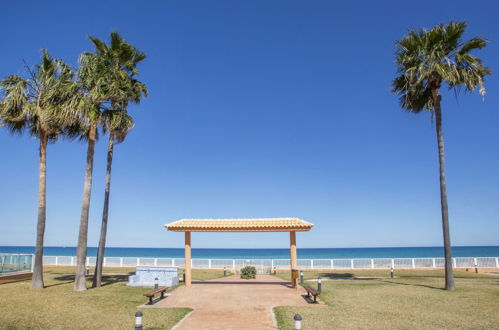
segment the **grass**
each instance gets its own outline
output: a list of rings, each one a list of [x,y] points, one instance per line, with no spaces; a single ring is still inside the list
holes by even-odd
[[[442,271],[396,271],[394,279],[389,278],[389,271],[356,271],[326,272],[304,271],[305,279],[316,279],[319,275],[324,279],[336,279],[322,282],[322,293],[319,298],[326,305],[306,307],[275,307],[274,311],[280,329],[293,329],[293,314],[302,314],[304,329],[459,329],[499,329],[499,276],[460,272],[456,273],[457,290],[450,292],[441,289],[444,283]],[[91,328],[112,329],[133,328],[136,307],[146,302],[144,288],[126,287],[127,276],[134,268],[106,268],[101,288],[78,292],[73,291],[73,282],[74,267],[46,267],[45,276],[47,289],[30,291],[28,281],[0,285],[0,329],[87,329]],[[189,308],[169,308],[165,309],[141,309],[144,314],[144,326],[148,329],[169,329],[189,312]],[[203,270],[193,270],[193,280],[205,280],[223,277],[223,271]],[[276,274],[289,281],[289,271]],[[306,282],[308,286],[316,287],[316,282]]]
[[[138,310],[137,306],[144,304],[148,299],[142,296],[146,289],[139,287],[126,287],[128,275],[134,272],[134,268],[104,268],[103,287],[80,292],[73,292],[74,267],[45,267],[45,282],[46,288],[42,290],[29,290],[30,281],[25,281],[0,285],[0,329],[96,329],[121,329],[132,328],[134,324],[134,314]],[[187,308],[170,308],[166,309],[141,309],[144,315],[144,327],[148,329],[169,329],[191,311]],[[193,270],[192,276],[194,280],[206,280],[224,276],[222,271],[200,270]],[[92,284],[89,280],[87,288]]]
[[[316,279],[319,275],[324,279],[336,279],[322,282],[322,292],[319,299],[327,304],[320,307],[274,307],[279,329],[293,329],[293,317],[297,312],[303,316],[303,329],[452,329],[499,329],[499,276],[461,272],[455,273],[457,290],[450,292],[442,290],[444,284],[443,271],[427,271],[396,271],[395,278],[391,279],[388,271],[316,272],[310,271],[304,272],[304,279]],[[289,280],[289,272],[276,274],[281,278]],[[316,282],[305,282],[305,284],[316,288]],[[337,279],[345,277],[362,278],[354,280],[350,279]]]

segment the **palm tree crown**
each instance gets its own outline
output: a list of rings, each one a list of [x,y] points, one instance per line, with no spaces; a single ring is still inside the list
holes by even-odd
[[[425,109],[431,111],[434,107],[431,90],[440,88],[442,82],[446,82],[450,88],[463,86],[469,91],[475,90],[479,85],[481,95],[486,94],[483,85],[484,77],[490,73],[489,69],[484,67],[480,59],[469,52],[484,48],[487,44],[487,40],[477,37],[465,42],[461,40],[467,26],[466,22],[452,22],[447,25],[441,24],[429,30],[410,31],[405,37],[397,42],[396,62],[398,75],[393,81],[393,92],[399,94],[401,107],[411,112],[419,112]]]
[[[0,105],[0,118],[3,126],[7,126],[12,132],[21,133],[26,130],[32,135],[37,137],[44,136],[50,141],[54,141],[66,126],[72,125],[73,118],[71,110],[70,101],[76,89],[73,81],[74,73],[72,69],[61,60],[52,58],[47,51],[43,49],[41,63],[35,66],[35,70],[26,67],[29,78],[26,79],[17,75],[8,76],[0,81],[0,88],[3,94]]]

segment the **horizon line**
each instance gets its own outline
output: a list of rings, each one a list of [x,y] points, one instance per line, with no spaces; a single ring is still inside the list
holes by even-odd
[[[442,248],[444,247],[439,245],[437,246],[391,246],[357,247],[296,247],[299,249],[376,249],[399,248]],[[290,249],[286,247],[280,248],[263,247],[251,248],[247,248],[225,247],[222,248],[218,247],[202,247],[194,248],[191,249],[224,249],[231,250],[229,249],[246,250],[278,250],[282,249],[286,250]],[[149,249],[185,249],[182,247],[136,247],[114,246],[106,246],[106,248],[118,248]],[[455,245],[451,248],[462,247],[499,247],[499,245]],[[23,247],[34,248],[34,245],[0,245],[0,247]],[[78,248],[75,246],[64,246],[44,246],[44,248]],[[98,246],[89,246],[86,248],[98,248]]]

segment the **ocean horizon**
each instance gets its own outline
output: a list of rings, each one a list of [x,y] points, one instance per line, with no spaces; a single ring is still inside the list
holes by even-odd
[[[443,247],[379,247],[367,248],[298,248],[298,258],[303,259],[379,258],[409,258],[440,257],[444,255]],[[289,259],[289,249],[283,248],[262,248],[248,249],[220,248],[192,248],[192,258],[231,259]],[[105,251],[105,257],[138,257],[161,258],[184,258],[184,248],[145,248],[107,247]],[[452,248],[453,257],[499,257],[499,246],[456,246]],[[76,256],[76,247],[47,246],[44,250],[44,256]],[[11,253],[32,254],[35,250],[34,246],[0,246],[0,253]],[[87,253],[89,257],[96,256],[98,247],[89,247]]]

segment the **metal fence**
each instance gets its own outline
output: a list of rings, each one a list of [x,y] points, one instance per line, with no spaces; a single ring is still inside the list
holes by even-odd
[[[31,254],[0,254],[0,274],[4,275],[8,273],[27,272],[32,272],[33,268],[34,256]]]
[[[444,258],[373,258],[351,259],[297,259],[298,269],[308,270],[313,269],[317,270],[352,269],[436,269],[444,267]],[[195,259],[190,260],[192,269],[232,269],[236,271],[245,266],[255,266],[259,273],[266,273],[273,269],[290,269],[290,259]],[[185,267],[185,262],[183,258],[116,257],[115,257],[104,257],[104,266],[111,267],[159,266],[164,266]],[[457,257],[453,259],[453,268],[499,268],[499,257]],[[69,266],[76,265],[76,257],[72,256],[44,256],[44,265]],[[87,265],[94,265],[96,261],[96,257],[87,257],[86,261]]]

